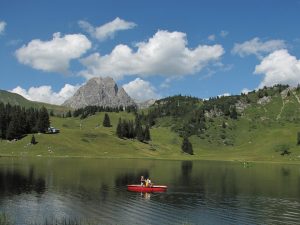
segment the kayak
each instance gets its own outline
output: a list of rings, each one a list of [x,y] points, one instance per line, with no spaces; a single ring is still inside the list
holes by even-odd
[[[127,189],[128,191],[139,192],[163,192],[167,191],[167,186],[159,185],[154,185],[151,187],[147,187],[136,184],[131,184],[133,185],[127,185]]]

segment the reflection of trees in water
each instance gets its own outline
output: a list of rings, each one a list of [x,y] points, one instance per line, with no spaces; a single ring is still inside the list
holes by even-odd
[[[45,191],[46,187],[45,183],[45,179],[41,178],[42,177],[36,178],[34,176],[34,170],[31,166],[28,176],[22,174],[18,171],[15,170],[11,171],[0,171],[0,194],[15,194],[28,193],[34,191],[39,194],[43,194]]]
[[[283,167],[281,168],[281,172],[283,176],[284,177],[288,177],[290,174],[290,169],[288,168]]]
[[[181,167],[182,176],[181,181],[184,182],[182,183],[187,185],[190,184],[191,179],[191,175],[192,171],[193,163],[192,161],[182,161],[181,166]]]
[[[140,177],[143,176],[146,178],[149,177],[149,171],[145,169],[146,170],[142,170],[136,173],[132,172],[118,175],[115,179],[115,184],[117,187],[129,185],[127,184],[140,184]]]

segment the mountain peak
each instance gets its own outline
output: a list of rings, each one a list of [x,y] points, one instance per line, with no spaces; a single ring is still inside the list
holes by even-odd
[[[62,104],[76,109],[81,108],[88,106],[96,106],[111,107],[128,106],[135,105],[135,103],[129,96],[123,88],[119,88],[115,82],[111,77],[96,77],[87,81],[87,83],[78,89],[74,96],[69,99]]]

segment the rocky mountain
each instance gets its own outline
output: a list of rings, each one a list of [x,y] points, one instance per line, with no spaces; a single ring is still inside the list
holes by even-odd
[[[95,106],[114,107],[123,106],[128,107],[126,106],[136,105],[132,98],[127,94],[123,88],[119,88],[113,79],[109,77],[96,77],[98,78],[93,78],[89,80],[86,84],[79,88],[75,94],[69,99],[64,102],[63,105],[76,109],[81,108],[88,106]]]
[[[148,108],[156,102],[156,100],[154,99],[150,99],[142,102],[137,102],[137,105],[139,109],[143,109]]]

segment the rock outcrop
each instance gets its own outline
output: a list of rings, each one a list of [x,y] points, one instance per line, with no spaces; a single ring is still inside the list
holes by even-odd
[[[76,109],[81,108],[88,106],[117,107],[122,106],[126,107],[129,106],[136,105],[132,99],[126,92],[123,88],[119,88],[113,79],[109,77],[96,77],[98,78],[93,78],[89,80],[86,84],[79,88],[75,94],[69,99],[64,102],[63,105]]]

